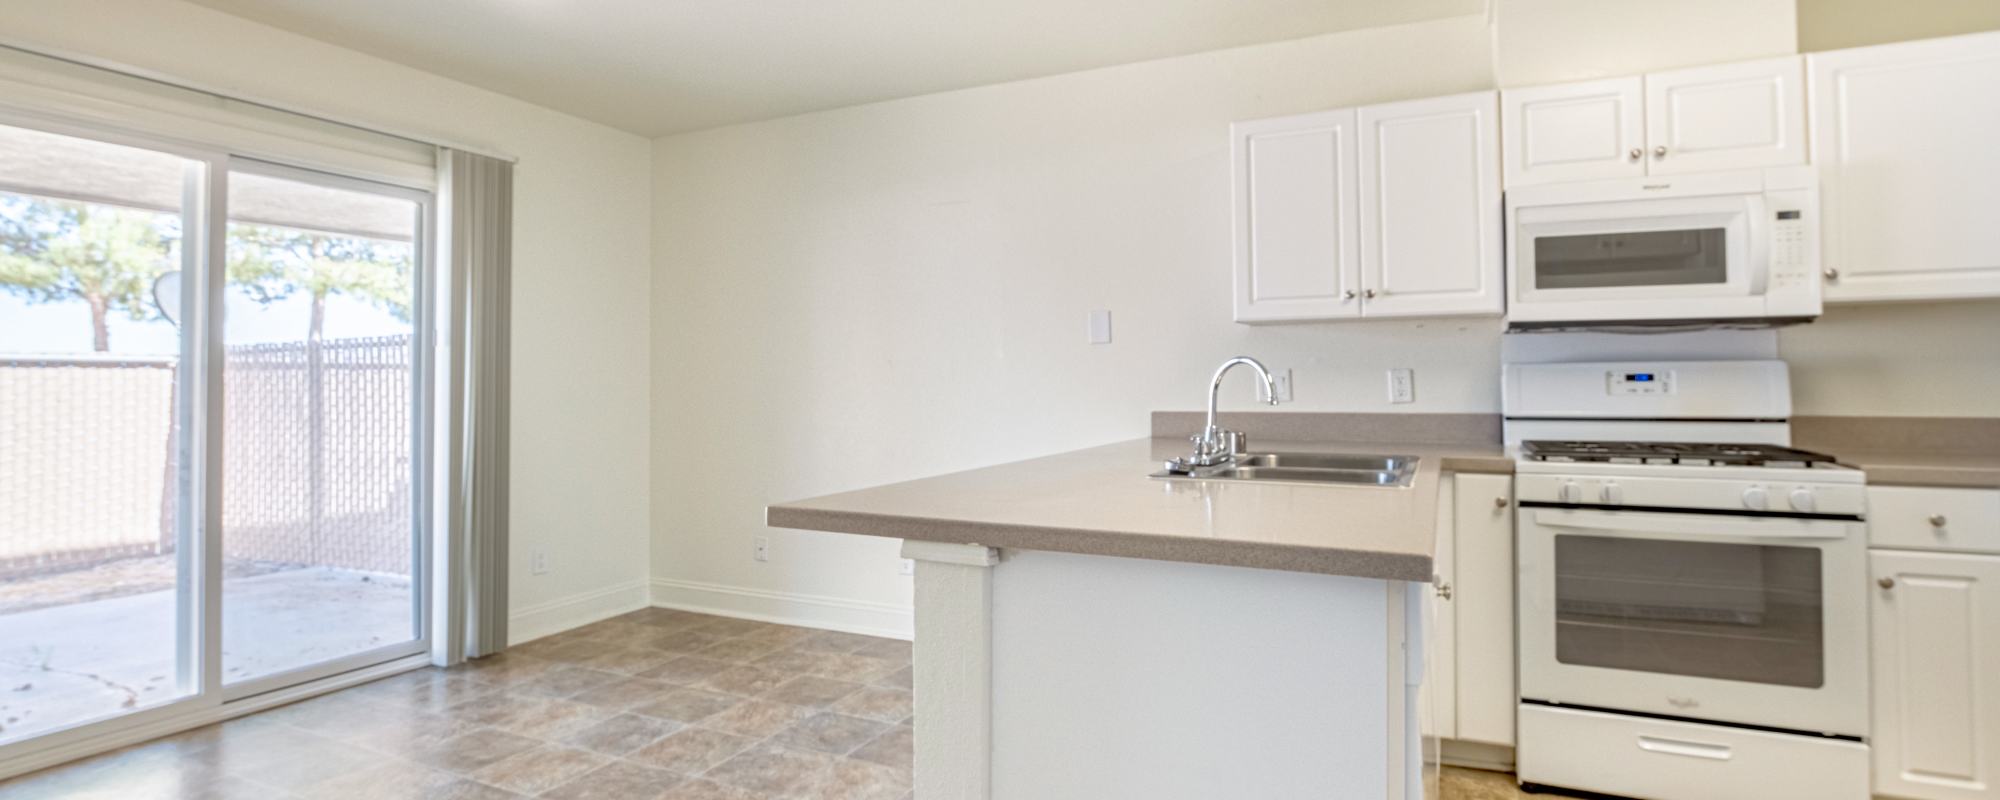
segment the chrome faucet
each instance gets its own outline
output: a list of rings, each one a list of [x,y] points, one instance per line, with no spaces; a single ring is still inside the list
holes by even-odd
[[[1170,460],[1165,464],[1167,471],[1190,474],[1197,468],[1212,467],[1229,462],[1247,450],[1247,438],[1240,432],[1221,428],[1216,421],[1219,387],[1225,375],[1235,366],[1244,365],[1253,369],[1264,383],[1264,395],[1270,405],[1277,405],[1279,401],[1274,380],[1270,373],[1258,360],[1245,356],[1239,356],[1226,360],[1213,375],[1209,389],[1206,420],[1203,430],[1190,438],[1194,451],[1188,456]]]

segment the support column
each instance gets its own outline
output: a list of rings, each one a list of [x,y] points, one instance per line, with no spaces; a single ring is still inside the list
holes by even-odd
[[[901,556],[915,561],[915,641],[913,660],[915,794],[919,797],[988,800],[991,793],[992,733],[992,568],[1000,562],[1000,550],[991,547],[905,540]]]

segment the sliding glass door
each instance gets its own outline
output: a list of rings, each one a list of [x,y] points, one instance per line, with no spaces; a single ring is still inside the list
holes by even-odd
[[[223,681],[229,685],[268,686],[270,678],[288,679],[422,651],[423,541],[417,521],[418,447],[415,321],[420,314],[418,270],[424,203],[420,194],[306,171],[238,161],[228,176],[227,277],[224,305],[222,524]]]
[[[179,277],[200,273],[201,195],[208,164],[179,154],[0,124],[0,744],[154,708],[198,693],[199,611],[191,443],[187,435],[199,393],[188,356],[197,345],[173,319],[187,289]]]
[[[379,663],[428,650],[426,474],[429,286],[428,192],[38,120],[0,119],[0,762],[23,749],[53,747]]]

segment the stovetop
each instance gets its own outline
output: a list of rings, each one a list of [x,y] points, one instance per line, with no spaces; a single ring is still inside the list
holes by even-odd
[[[1657,442],[1529,440],[1521,443],[1520,452],[1523,459],[1543,462],[1787,468],[1830,468],[1839,466],[1832,455],[1766,444]]]

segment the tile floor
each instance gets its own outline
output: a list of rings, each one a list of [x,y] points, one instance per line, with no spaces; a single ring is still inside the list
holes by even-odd
[[[287,798],[478,800],[536,797],[569,800],[903,800],[911,798],[910,643],[649,608],[537,641],[459,668],[412,672],[0,783],[0,800],[90,799],[121,800],[276,800]],[[1515,800],[1512,776],[1447,768],[1438,783],[1446,800]]]
[[[799,798],[894,800],[910,796],[910,643],[651,608],[530,643],[459,668],[408,673],[0,783],[0,799],[113,798],[124,800],[199,798],[429,798],[463,800],[539,797],[573,800],[788,800]]]

